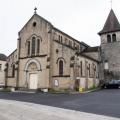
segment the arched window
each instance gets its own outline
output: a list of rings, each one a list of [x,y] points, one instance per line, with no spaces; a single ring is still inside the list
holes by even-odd
[[[73,47],[75,48],[75,43],[74,41]]]
[[[61,38],[61,36],[60,38],[60,34],[58,40],[59,38],[59,43]]]
[[[89,72],[89,78],[91,75],[91,65],[89,63],[89,70],[88,68]]]
[[[37,54],[39,54],[40,48],[40,39],[37,39]]]
[[[59,75],[62,76],[63,74],[63,61],[61,59],[59,62]]]
[[[81,72],[81,76],[83,76],[83,68],[82,61],[80,62]]]
[[[62,35],[61,37],[61,41],[60,41],[62,44],[63,40]]]
[[[35,37],[33,37],[32,40],[32,53],[31,51],[32,55],[35,55]]]
[[[107,42],[110,43],[111,43],[111,36],[109,35],[107,35]]]
[[[113,34],[112,37],[113,42],[116,42],[116,34]]]
[[[15,75],[15,65],[13,63],[12,70],[12,77],[16,76]]]
[[[69,40],[69,46],[72,47],[72,41]]]
[[[30,41],[28,41],[28,51],[27,52],[29,56],[30,54]]]
[[[67,44],[67,38],[65,38],[65,44]]]

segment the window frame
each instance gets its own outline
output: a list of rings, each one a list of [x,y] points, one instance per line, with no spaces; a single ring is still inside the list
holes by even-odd
[[[27,51],[27,55],[30,55],[30,42],[29,40],[27,45],[28,45]]]
[[[37,54],[41,53],[40,52],[40,39],[37,39]]]
[[[15,65],[13,63],[12,68],[12,77],[15,77]]]
[[[34,37],[32,37],[32,41],[31,50],[31,55],[35,55],[36,51],[36,38]]]
[[[116,39],[116,34],[112,34],[112,41],[114,42],[118,41]]]
[[[63,76],[64,70],[64,64],[63,60],[59,60],[59,76]]]
[[[0,71],[2,71],[2,64],[0,64]]]
[[[111,43],[112,42],[111,35],[109,33],[107,36],[107,43]]]

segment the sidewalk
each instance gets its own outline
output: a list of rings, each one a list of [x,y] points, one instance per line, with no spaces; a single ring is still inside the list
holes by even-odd
[[[119,118],[115,118],[99,115],[98,115],[87,113],[71,110],[64,109],[60,108],[53,107],[41,105],[30,103],[7,100],[0,100],[0,120],[120,120]]]

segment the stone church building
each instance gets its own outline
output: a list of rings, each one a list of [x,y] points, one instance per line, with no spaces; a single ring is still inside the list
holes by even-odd
[[[116,75],[120,69],[120,55],[115,54],[119,54],[120,48],[120,26],[118,21],[112,9],[102,31],[98,32],[101,38],[101,46],[91,47],[83,42],[77,40],[55,27],[48,21],[40,16],[35,12],[33,16],[30,19],[23,27],[19,32],[18,36],[17,45],[17,49],[12,53],[8,57],[5,72],[6,70],[6,76],[5,83],[6,87],[13,87],[17,89],[22,89],[47,90],[51,89],[60,90],[78,90],[79,88],[88,89],[95,87],[99,85],[99,80],[104,80],[104,78],[109,77],[105,73],[109,74],[111,72],[116,71]]]

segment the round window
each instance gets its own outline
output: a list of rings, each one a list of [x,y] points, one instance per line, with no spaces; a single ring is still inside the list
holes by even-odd
[[[38,23],[34,22],[33,23],[33,27],[36,27],[36,24]]]

